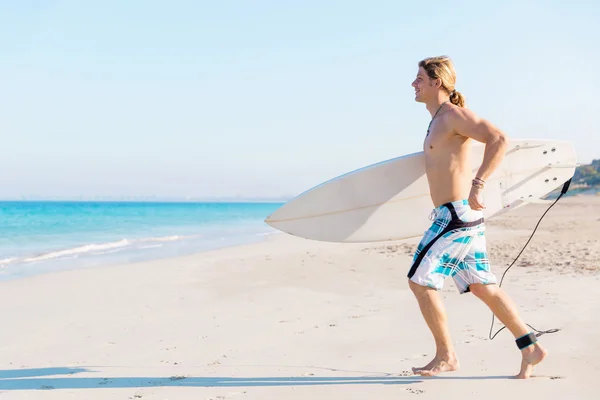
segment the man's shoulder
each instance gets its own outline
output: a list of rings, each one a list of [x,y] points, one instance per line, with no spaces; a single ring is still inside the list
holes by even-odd
[[[482,119],[473,111],[469,109],[453,105],[444,116],[444,124],[449,131],[460,134],[464,134],[465,131],[471,130],[482,123]]]
[[[450,107],[445,117],[450,123],[459,123],[470,120],[473,121],[480,119],[478,115],[473,111],[467,108],[457,106],[453,105],[454,106]]]
[[[454,106],[449,109],[445,116],[445,124],[449,131],[462,136],[469,137],[481,142],[487,142],[491,136],[497,137],[501,137],[505,135],[489,121],[481,117],[476,113],[470,109]]]

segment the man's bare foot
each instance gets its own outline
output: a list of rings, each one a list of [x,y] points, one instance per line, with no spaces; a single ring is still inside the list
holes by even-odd
[[[535,366],[539,363],[547,356],[548,352],[537,343],[522,350],[522,360],[521,369],[519,373],[516,377],[518,379],[526,379],[530,378],[532,373]]]
[[[423,367],[419,368],[412,368],[414,374],[425,376],[434,376],[444,372],[456,371],[459,367],[459,363],[455,354],[451,356],[443,357],[436,356],[430,363]]]

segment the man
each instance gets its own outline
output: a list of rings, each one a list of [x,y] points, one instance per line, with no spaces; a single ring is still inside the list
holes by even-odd
[[[434,209],[432,213],[433,223],[419,244],[408,275],[410,288],[415,295],[424,318],[433,335],[436,346],[436,355],[430,363],[420,368],[412,368],[415,374],[430,376],[459,369],[459,362],[451,341],[445,311],[438,292],[443,286],[445,278],[449,276],[453,278],[460,293],[470,292],[483,301],[515,337],[517,347],[522,352],[522,362],[517,378],[529,378],[535,365],[542,361],[547,354],[519,316],[513,302],[496,284],[496,279],[489,266],[484,233],[485,229],[482,211],[485,207],[482,194],[485,186],[485,182],[501,163],[507,146],[505,135],[490,123],[464,107],[464,98],[455,88],[456,76],[452,61],[446,56],[426,58],[420,62],[417,76],[412,85],[415,90],[415,101],[424,103],[432,116],[424,141],[425,167]],[[470,167],[470,147],[473,140],[485,143],[485,151],[481,166],[473,177]]]

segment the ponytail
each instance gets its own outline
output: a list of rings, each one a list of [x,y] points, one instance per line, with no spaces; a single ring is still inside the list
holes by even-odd
[[[459,107],[464,107],[465,105],[465,99],[463,95],[459,92],[454,89],[450,93],[450,102],[455,105]]]

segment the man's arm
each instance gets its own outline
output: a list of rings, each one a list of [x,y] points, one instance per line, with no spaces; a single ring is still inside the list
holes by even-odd
[[[478,117],[475,113],[465,108],[457,108],[451,113],[449,120],[451,126],[458,134],[468,137],[485,144],[484,156],[476,177],[486,181],[489,176],[493,173],[503,160],[507,145],[507,136],[488,121]]]

